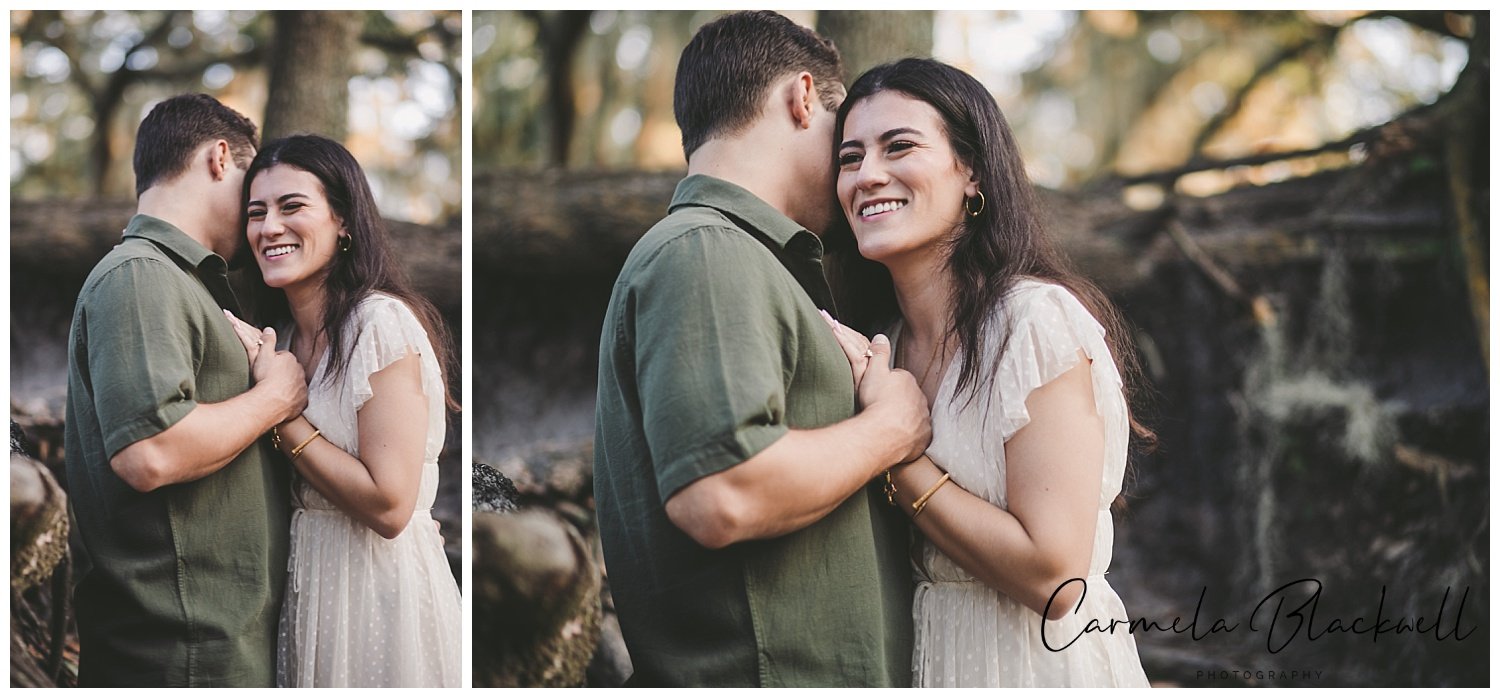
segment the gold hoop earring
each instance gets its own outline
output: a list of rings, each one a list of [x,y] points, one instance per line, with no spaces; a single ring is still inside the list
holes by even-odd
[[[977,191],[977,197],[979,204],[977,209],[971,209],[969,202],[973,199],[966,198],[964,202],[964,208],[969,217],[978,217],[983,211],[987,202],[982,191]]]
[[[340,252],[347,253],[351,251],[352,247],[352,236],[339,236],[338,248]]]

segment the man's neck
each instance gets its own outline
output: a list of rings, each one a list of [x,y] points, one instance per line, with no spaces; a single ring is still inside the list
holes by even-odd
[[[152,216],[171,224],[204,247],[227,260],[230,252],[226,245],[211,238],[209,231],[213,229],[204,218],[204,210],[199,203],[203,199],[190,192],[179,191],[167,186],[156,186],[140,194],[136,214]]]
[[[785,165],[791,154],[782,152],[782,148],[764,143],[764,139],[748,138],[715,138],[701,145],[688,160],[688,175],[700,174],[718,178],[741,187],[793,220],[797,220],[797,212],[791,210],[792,190],[795,178]]]

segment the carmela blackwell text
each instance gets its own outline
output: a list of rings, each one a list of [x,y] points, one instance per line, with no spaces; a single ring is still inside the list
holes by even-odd
[[[1042,643],[1051,651],[1063,651],[1087,634],[1121,632],[1169,632],[1189,635],[1194,642],[1218,633],[1234,633],[1243,626],[1250,632],[1265,632],[1268,653],[1276,654],[1300,637],[1311,643],[1333,634],[1369,635],[1373,643],[1383,635],[1431,636],[1435,641],[1463,641],[1477,629],[1473,624],[1465,628],[1462,620],[1470,588],[1464,586],[1455,610],[1449,610],[1453,587],[1445,587],[1434,617],[1386,617],[1386,589],[1383,585],[1372,616],[1322,618],[1318,616],[1318,605],[1324,587],[1316,578],[1300,579],[1283,585],[1265,596],[1242,622],[1230,622],[1221,616],[1203,624],[1200,619],[1207,587],[1201,592],[1192,619],[1176,617],[1166,624],[1150,619],[1087,619],[1080,631],[1059,634],[1058,625],[1063,621],[1048,621],[1047,617],[1060,591],[1075,583],[1081,587],[1074,614],[1080,609],[1087,594],[1087,580],[1075,577],[1060,585],[1049,600],[1040,628]]]

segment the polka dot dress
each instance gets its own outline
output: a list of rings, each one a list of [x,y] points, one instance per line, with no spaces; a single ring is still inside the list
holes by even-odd
[[[423,464],[419,492],[413,517],[400,535],[390,541],[347,516],[300,478],[295,484],[288,581],[278,640],[278,686],[393,687],[460,687],[461,609],[459,594],[430,514],[438,486],[437,458],[444,441],[443,390],[434,352],[418,320],[402,302],[378,293],[363,301],[350,320],[362,326],[345,378],[337,384],[323,384],[326,357],[311,380],[306,415],[330,442],[359,458],[357,411],[372,395],[368,376],[414,351],[420,354],[425,405],[413,407],[426,412],[428,432]]]
[[[1109,507],[1121,488],[1128,442],[1128,419],[1119,377],[1100,326],[1077,299],[1061,286],[1025,279],[1014,289],[988,343],[996,347],[1004,327],[1014,328],[990,393],[970,402],[954,395],[958,369],[950,368],[942,380],[933,409],[933,440],[927,452],[966,490],[1004,509],[1007,505],[1004,443],[1031,420],[1024,402],[1030,393],[1078,364],[1080,348],[1090,359],[1095,402],[1106,428],[1103,480],[1098,500],[1097,525],[1083,608],[1063,621],[1047,622],[1047,643],[1056,649],[1081,634],[1087,619],[1127,619],[1124,605],[1105,579],[1112,553],[1113,525]],[[1114,633],[1087,633],[1063,651],[1055,652],[1042,643],[1041,615],[975,579],[929,542],[923,540],[914,601],[915,645],[912,677],[917,686],[960,687],[1147,686],[1134,641],[1123,622]]]

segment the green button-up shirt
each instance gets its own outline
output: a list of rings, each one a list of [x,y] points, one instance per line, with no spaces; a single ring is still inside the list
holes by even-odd
[[[288,553],[288,478],[285,464],[274,461],[264,440],[252,444],[223,469],[198,480],[137,493],[112,471],[109,460],[128,445],[160,433],[187,416],[200,403],[222,402],[248,390],[252,380],[245,352],[220,308],[238,310],[228,283],[225,261],[167,222],[139,214],[130,221],[122,240],[90,273],[77,300],[70,332],[65,448],[69,500],[88,565],[74,592],[81,643],[80,678],[85,685],[268,686],[274,683],[274,649]]]
[[[818,238],[739,186],[706,176],[689,176],[679,184],[668,215],[636,243],[614,287],[601,335],[594,471],[598,522],[613,596],[636,675],[640,684],[783,686],[909,686],[912,635],[910,571],[906,559],[907,524],[873,486],[853,495],[825,518],[801,530],[772,540],[742,542],[717,551],[703,548],[669,521],[663,505],[689,483],[746,461],[790,430],[821,428],[854,416],[856,404],[848,362],[817,309],[831,307]],[[828,468],[829,463],[807,462],[808,469]]]

